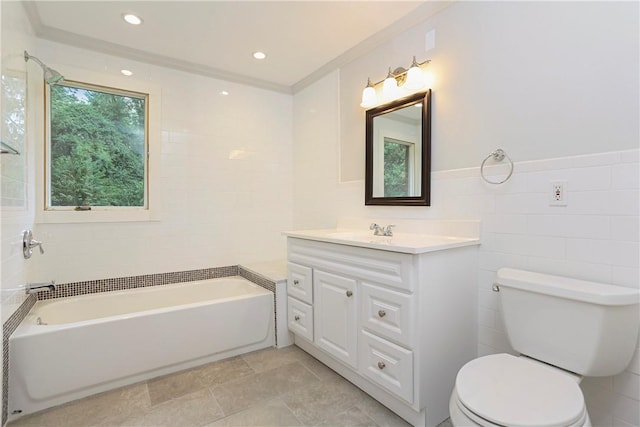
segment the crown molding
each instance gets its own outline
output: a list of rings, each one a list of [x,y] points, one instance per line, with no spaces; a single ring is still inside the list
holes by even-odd
[[[291,86],[287,86],[226,71],[204,65],[181,60],[101,40],[48,26],[43,24],[34,1],[29,0],[22,2],[36,37],[76,47],[111,55],[213,78],[247,85],[259,88],[287,94],[294,94],[309,86],[331,72],[368,53],[391,38],[416,25],[451,5],[457,0],[428,1],[413,11],[391,25],[376,33],[319,68]]]

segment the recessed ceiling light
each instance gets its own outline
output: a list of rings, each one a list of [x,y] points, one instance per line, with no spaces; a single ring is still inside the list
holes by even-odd
[[[133,72],[129,70],[125,69],[120,70],[120,72],[125,76],[132,76],[133,74]]]
[[[228,96],[229,94],[229,92],[225,90],[223,90],[218,93],[223,96]]]
[[[266,58],[266,54],[263,52],[258,51],[253,53],[253,57],[256,59],[264,59]]]
[[[128,13],[123,15],[123,19],[128,23],[134,25],[139,25],[143,22],[141,18],[136,15]]]

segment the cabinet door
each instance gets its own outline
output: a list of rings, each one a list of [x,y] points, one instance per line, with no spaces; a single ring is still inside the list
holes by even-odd
[[[356,367],[357,333],[357,323],[356,280],[320,271],[314,270],[313,284],[314,300],[314,328],[315,344],[336,358],[352,367]]]

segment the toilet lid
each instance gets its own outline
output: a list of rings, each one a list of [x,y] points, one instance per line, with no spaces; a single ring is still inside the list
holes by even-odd
[[[581,390],[574,379],[555,370],[508,354],[496,354],[475,359],[463,366],[456,377],[456,389],[460,402],[475,414],[496,424],[514,427],[551,426],[569,426],[578,421],[585,413],[584,399]]]

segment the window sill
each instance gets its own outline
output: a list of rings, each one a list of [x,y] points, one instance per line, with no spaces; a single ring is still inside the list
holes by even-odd
[[[160,217],[157,211],[144,209],[136,210],[96,210],[86,211],[40,211],[36,216],[36,223],[43,224],[66,223],[99,223],[122,222],[142,222],[159,221]]]

